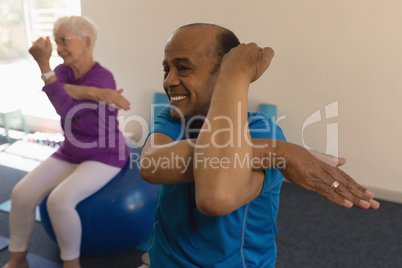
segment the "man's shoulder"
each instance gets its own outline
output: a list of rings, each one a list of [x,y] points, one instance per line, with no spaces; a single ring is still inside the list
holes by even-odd
[[[152,115],[150,133],[157,132],[163,133],[164,134],[170,137],[174,140],[179,140],[183,139],[184,135],[183,136],[184,132],[183,124],[182,120],[173,118],[171,115],[170,110],[170,105],[166,105],[166,107],[163,107],[156,115]]]
[[[250,132],[252,138],[273,138],[278,139],[285,140],[285,137],[281,128],[272,121],[266,114],[259,112],[252,112],[254,113],[249,112],[248,115],[248,121]]]

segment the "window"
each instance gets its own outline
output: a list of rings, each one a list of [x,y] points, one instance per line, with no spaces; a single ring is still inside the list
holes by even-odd
[[[32,124],[38,124],[38,119],[29,121],[30,117],[53,119],[59,118],[46,96],[41,90],[44,85],[40,78],[40,71],[36,63],[28,52],[28,50],[32,43],[40,37],[50,36],[53,41],[53,24],[59,17],[71,15],[80,15],[81,11],[80,0],[0,0],[0,108],[11,105],[20,107],[25,115],[28,117],[28,125],[41,131],[40,126],[32,126]],[[54,45],[53,54],[51,60],[51,67],[53,68],[62,62],[58,56]]]

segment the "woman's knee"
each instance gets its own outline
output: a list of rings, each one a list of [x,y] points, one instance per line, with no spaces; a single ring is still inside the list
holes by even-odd
[[[59,196],[55,192],[51,192],[48,197],[47,200],[46,204],[47,208],[49,214],[51,214],[55,211],[61,210],[63,206],[62,204],[63,202]]]
[[[35,198],[31,193],[25,186],[25,185],[21,182],[14,186],[14,187],[11,193],[11,198],[13,207],[14,206],[32,206],[32,207],[36,206],[35,202]]]
[[[74,205],[68,196],[68,193],[61,191],[54,190],[49,194],[46,205],[49,214],[60,213],[58,212],[63,212],[67,209],[71,208],[75,208],[75,203]]]

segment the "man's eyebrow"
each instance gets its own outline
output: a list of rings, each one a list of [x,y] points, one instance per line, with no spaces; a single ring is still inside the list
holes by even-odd
[[[192,61],[186,57],[182,57],[180,58],[176,58],[172,60],[172,63],[175,64],[180,63],[184,63],[188,64],[193,65]],[[164,66],[168,65],[168,61],[164,60],[162,64]]]

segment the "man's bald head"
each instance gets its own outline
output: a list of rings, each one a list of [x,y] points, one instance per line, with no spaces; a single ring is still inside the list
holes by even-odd
[[[210,33],[212,37],[211,39],[212,41],[209,53],[211,56],[215,58],[215,65],[213,69],[212,68],[212,73],[218,72],[223,56],[227,53],[233,48],[240,44],[239,40],[233,32],[225,28],[218,25],[206,23],[192,23],[179,27],[176,31],[184,30],[188,30],[195,29],[208,32]]]

